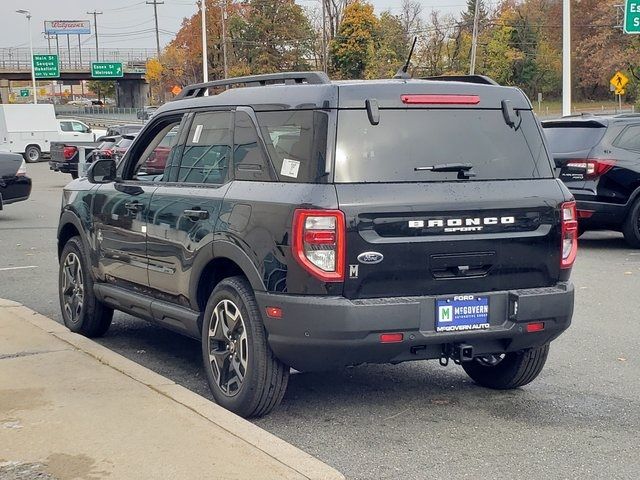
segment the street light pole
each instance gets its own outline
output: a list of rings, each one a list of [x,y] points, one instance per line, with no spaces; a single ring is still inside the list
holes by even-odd
[[[226,35],[226,0],[222,0],[221,13],[222,46],[223,56],[223,64],[224,78],[226,79],[228,75],[227,60]]]
[[[99,51],[98,34],[97,15],[103,14],[103,12],[94,10],[93,12],[85,12],[89,15],[93,15],[94,19],[94,30],[95,36],[96,56],[96,61],[99,61]]]
[[[482,0],[475,0],[474,15],[472,37],[471,57],[470,62],[470,75],[475,75],[476,57],[477,53],[478,33],[479,14],[480,2]]]
[[[31,74],[32,78],[33,98],[33,103],[37,104],[37,91],[35,76],[35,71],[33,50],[33,46],[31,32],[31,13],[27,10],[20,9],[15,12],[26,16],[28,25],[29,44],[31,59]]]
[[[563,46],[562,59],[563,63],[562,72],[563,77],[562,100],[562,115],[564,116],[571,115],[571,108],[572,104],[571,93],[571,31],[570,8],[570,0],[563,0]]]
[[[207,38],[206,15],[206,0],[200,0],[201,6],[201,13],[202,19],[201,23],[202,37],[202,58],[203,78],[203,82],[208,82],[208,72],[207,49]],[[208,91],[205,89],[205,95],[208,95]]]

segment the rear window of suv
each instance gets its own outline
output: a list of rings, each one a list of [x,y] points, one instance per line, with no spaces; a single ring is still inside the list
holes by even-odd
[[[338,117],[338,128],[335,167],[335,181],[340,183],[407,182],[449,181],[457,179],[458,173],[452,172],[417,171],[416,168],[448,164],[470,164],[474,175],[468,181],[514,179],[553,178],[553,172],[548,154],[532,111],[519,111],[522,121],[517,130],[508,126],[505,121],[501,110],[411,109],[380,109],[380,122],[377,126],[370,123],[365,110],[340,110]]]
[[[545,122],[543,125],[545,135],[549,143],[550,151],[556,154],[561,153],[568,153],[589,150],[599,143],[606,131],[606,127],[598,122]]]

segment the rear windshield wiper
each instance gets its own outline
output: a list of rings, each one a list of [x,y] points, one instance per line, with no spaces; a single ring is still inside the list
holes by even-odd
[[[467,179],[475,176],[475,173],[471,172],[473,166],[472,164],[452,163],[447,164],[442,164],[429,166],[415,167],[413,171],[422,171],[445,172],[458,172],[458,179]]]

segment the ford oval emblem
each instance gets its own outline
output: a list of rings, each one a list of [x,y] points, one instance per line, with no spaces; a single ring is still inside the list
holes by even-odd
[[[377,264],[381,262],[384,258],[383,254],[376,252],[362,252],[357,258],[360,263],[367,264]]]

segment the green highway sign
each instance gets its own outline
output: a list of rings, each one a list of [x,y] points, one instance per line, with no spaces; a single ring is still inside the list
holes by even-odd
[[[105,78],[124,77],[123,66],[121,62],[91,62],[91,76],[94,78]]]
[[[624,32],[628,34],[640,34],[640,0],[626,0],[625,4],[624,25],[623,23]]]
[[[54,54],[40,55],[42,54],[33,54],[33,65],[36,78],[57,78],[60,76],[60,72],[58,56]]]
[[[27,89],[21,89],[20,92],[20,97],[28,97],[30,94],[29,90]]]

